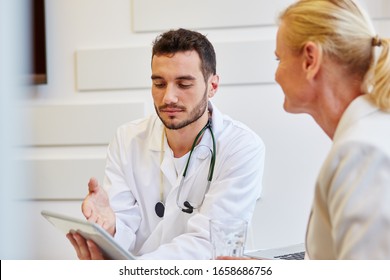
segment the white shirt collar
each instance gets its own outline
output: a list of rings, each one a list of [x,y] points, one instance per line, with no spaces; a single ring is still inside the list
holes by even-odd
[[[380,109],[372,102],[371,98],[368,94],[364,94],[354,99],[347,108],[343,114],[336,129],[333,139],[335,142],[339,136],[354,123],[365,116],[375,112]]]

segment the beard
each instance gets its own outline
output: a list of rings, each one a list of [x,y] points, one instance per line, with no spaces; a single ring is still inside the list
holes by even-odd
[[[163,123],[165,127],[169,129],[176,130],[183,128],[197,121],[205,112],[207,108],[208,101],[207,96],[207,87],[201,100],[200,101],[189,114],[188,118],[176,124],[172,122],[164,120],[161,116],[159,110],[160,110],[168,108],[177,108],[186,111],[186,108],[181,106],[173,105],[165,105],[161,106],[157,109],[156,105],[155,108],[156,112],[160,119]],[[172,120],[175,118],[173,117],[169,119]]]

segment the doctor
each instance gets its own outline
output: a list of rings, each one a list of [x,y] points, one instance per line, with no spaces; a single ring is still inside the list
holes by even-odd
[[[260,195],[263,170],[265,149],[262,141],[256,134],[243,124],[224,115],[209,101],[218,90],[219,78],[216,72],[216,62],[214,48],[204,35],[193,31],[179,29],[165,32],[154,41],[152,55],[152,94],[157,115],[125,124],[119,128],[108,149],[107,162],[103,187],[93,178],[89,181],[89,192],[82,205],[82,212],[88,220],[100,224],[125,248],[141,259],[211,259],[211,245],[209,241],[209,220],[213,218],[240,217],[250,222],[256,202]],[[79,234],[68,234],[69,239],[74,247],[79,259],[100,259],[104,257],[93,242],[84,240]]]

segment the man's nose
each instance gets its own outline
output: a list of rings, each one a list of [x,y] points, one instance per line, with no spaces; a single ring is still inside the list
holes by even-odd
[[[171,85],[167,85],[167,86],[164,93],[164,103],[167,104],[177,103],[178,102],[178,98],[177,91],[175,87],[176,86]]]

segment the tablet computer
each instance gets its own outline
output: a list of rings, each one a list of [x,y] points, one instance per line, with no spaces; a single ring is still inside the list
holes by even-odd
[[[41,213],[48,221],[60,230],[65,234],[74,231],[80,234],[86,239],[93,240],[102,251],[104,256],[109,259],[118,260],[128,260],[137,259],[132,254],[121,247],[113,238],[107,231],[97,224],[93,223],[87,221],[48,211],[44,210]]]

